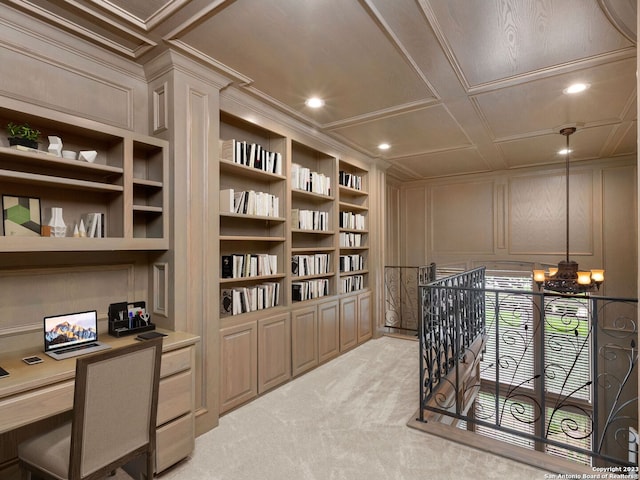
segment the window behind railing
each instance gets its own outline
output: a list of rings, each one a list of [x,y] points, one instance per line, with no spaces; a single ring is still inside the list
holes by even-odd
[[[480,381],[472,389],[478,392],[474,406],[466,416],[450,405],[421,403],[424,409],[455,418],[470,430],[528,448],[534,449],[595,466],[633,465],[637,441],[638,416],[637,347],[637,300],[594,296],[558,295],[532,291],[532,280],[529,273],[486,271],[484,290],[487,343],[480,367]],[[441,279],[439,283],[424,288],[437,290],[438,308],[432,308],[423,320],[427,328],[423,337],[438,335],[442,325],[459,316],[454,299],[462,295],[462,289]],[[437,399],[437,385],[420,369],[425,394]],[[466,391],[458,392],[462,397],[470,387],[465,385]]]

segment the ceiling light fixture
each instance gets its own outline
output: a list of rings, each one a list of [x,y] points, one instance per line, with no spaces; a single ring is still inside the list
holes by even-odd
[[[568,127],[560,130],[560,134],[565,135],[566,139],[565,176],[566,180],[566,259],[559,262],[557,268],[550,268],[548,273],[543,270],[533,270],[533,277],[539,288],[550,291],[561,293],[585,293],[598,289],[604,280],[604,270],[600,269],[593,269],[590,271],[579,271],[577,262],[569,260],[569,154],[571,150],[569,147],[569,136],[576,132],[576,127]]]
[[[564,89],[563,92],[565,94],[574,94],[582,92],[588,89],[590,85],[585,83],[575,83]]]
[[[319,108],[323,106],[324,106],[325,102],[321,98],[315,97],[311,97],[305,101],[305,103],[308,107],[313,108]]]
[[[386,143],[382,143],[378,145],[378,148],[381,150],[386,150],[390,149],[390,144]]]

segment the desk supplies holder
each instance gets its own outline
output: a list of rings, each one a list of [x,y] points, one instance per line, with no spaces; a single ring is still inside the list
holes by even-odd
[[[135,334],[156,329],[155,325],[151,321],[146,309],[146,304],[143,300],[135,302],[121,302],[110,304],[108,311],[108,333],[113,336],[118,337]]]

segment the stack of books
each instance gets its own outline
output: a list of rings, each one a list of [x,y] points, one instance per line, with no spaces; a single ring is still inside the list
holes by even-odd
[[[292,283],[292,301],[300,301],[309,300],[329,295],[329,283],[328,279],[313,279],[315,280],[297,281]]]
[[[228,161],[254,168],[270,173],[282,175],[282,154],[278,152],[272,152],[268,151],[258,144],[231,139],[221,141],[221,158]]]
[[[316,253],[318,254],[300,255],[292,255],[292,275],[297,276],[321,275],[330,273],[331,266],[330,261],[330,254],[326,253]]]
[[[276,282],[268,282],[260,285],[221,290],[220,309],[221,316],[235,315],[274,307],[279,305],[279,291],[280,285]]]
[[[344,186],[358,190],[362,190],[362,177],[357,175],[352,174],[341,170],[339,173],[339,184]]]
[[[311,171],[309,168],[293,163],[291,164],[291,177],[292,189],[299,190],[330,196],[331,194],[331,185],[330,177],[320,173]]]
[[[221,262],[222,278],[237,278],[263,276],[273,275],[277,274],[277,255],[265,254],[255,254],[248,253],[244,254],[222,255]]]
[[[219,192],[220,203],[219,201],[220,212],[227,213],[235,213],[251,215],[279,217],[279,197],[265,192],[257,192],[252,190],[235,192],[234,189],[224,189]]]
[[[328,230],[329,218],[329,212],[295,209],[291,209],[292,224],[292,228],[296,228],[305,230],[326,231]]]

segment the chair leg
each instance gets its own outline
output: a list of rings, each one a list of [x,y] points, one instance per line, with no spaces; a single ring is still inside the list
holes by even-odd
[[[146,480],[152,480],[154,475],[154,456],[153,452],[147,452],[146,457]]]

